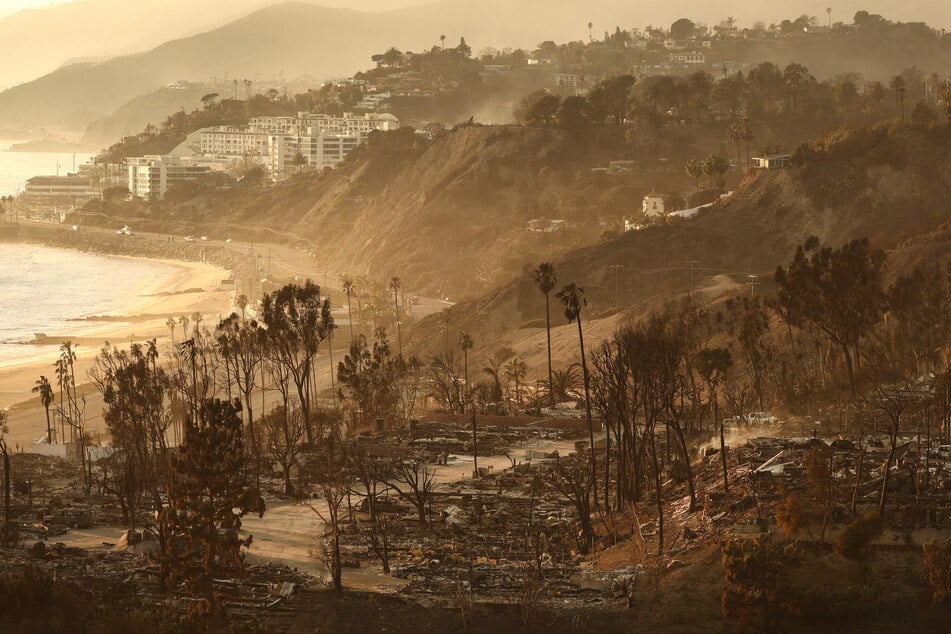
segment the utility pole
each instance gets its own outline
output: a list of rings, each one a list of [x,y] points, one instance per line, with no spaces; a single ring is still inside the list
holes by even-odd
[[[448,356],[451,350],[450,344],[449,333],[449,318],[448,309],[444,309],[443,313],[445,320],[445,330],[446,342],[447,362],[448,360]]]
[[[694,274],[695,266],[699,264],[700,262],[696,260],[691,260],[687,262],[690,268],[690,283],[691,287],[690,294],[690,302],[692,306],[694,302],[694,288],[695,290],[694,281]]]
[[[619,270],[625,267],[620,264],[615,264],[608,267],[614,271],[615,281],[615,312],[619,311]]]
[[[750,294],[750,298],[753,299],[755,298],[755,292],[754,288],[757,283],[756,281],[759,276],[750,273],[747,277],[749,278]]]
[[[485,343],[485,324],[487,312],[484,310],[479,311],[481,330],[481,342],[483,346]]]

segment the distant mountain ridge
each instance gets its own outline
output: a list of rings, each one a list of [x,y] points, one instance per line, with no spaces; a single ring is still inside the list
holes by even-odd
[[[0,93],[0,128],[26,130],[59,125],[77,131],[93,120],[105,117],[130,100],[178,80],[249,79],[310,76],[320,79],[347,76],[368,66],[370,56],[391,46],[418,51],[438,44],[442,34],[451,45],[464,36],[476,54],[487,46],[533,48],[542,40],[586,40],[590,36],[596,39],[617,27],[629,29],[651,21],[666,28],[676,17],[689,16],[699,21],[708,15],[711,26],[736,8],[737,14],[757,16],[761,10],[740,5],[724,8],[707,5],[698,7],[693,0],[675,0],[646,10],[618,0],[519,0],[450,0],[378,13],[323,7],[303,1],[269,5],[267,0],[141,0],[133,3],[122,2],[103,24],[89,27],[89,19],[68,23],[68,14],[24,12],[32,16],[47,16],[52,32],[44,33],[40,27],[14,33],[8,29],[21,14],[0,20],[0,53],[6,69],[20,65],[29,68],[16,46],[30,52],[38,47],[22,45],[24,34],[40,42],[57,42],[58,63],[67,58],[102,60],[93,45],[63,54],[61,43],[69,44],[73,31],[81,32],[85,40],[108,41],[110,46],[136,48],[170,30],[168,20],[150,28],[148,19],[131,18],[126,4],[151,17],[155,6],[165,6],[167,14],[182,10],[176,29],[193,32],[262,4],[268,6],[211,30],[169,41],[147,51],[99,61],[72,64]],[[883,11],[887,19],[905,19],[916,11],[951,22],[950,12],[940,0],[924,0],[895,12]],[[778,0],[767,12],[776,18],[794,17],[805,9],[790,0]],[[222,4],[229,8],[212,19],[187,7],[212,7]],[[120,0],[87,0],[62,6],[110,7]],[[839,7],[832,19],[850,22],[853,14]],[[832,61],[844,66],[836,72],[851,70],[850,60],[832,54]],[[909,66],[919,59],[912,50],[900,60],[888,59]],[[824,8],[811,7],[822,24]],[[796,58],[794,54],[776,53],[776,59]],[[874,11],[884,0],[867,7]]]
[[[74,64],[0,93],[0,120],[4,125],[27,127],[54,124],[80,128],[90,121],[105,116],[133,98],[178,80],[207,81],[213,77],[226,78],[293,77],[308,74],[320,78],[349,75],[364,67],[381,42],[397,39],[411,42],[417,39],[410,24],[401,24],[393,18],[341,9],[329,9],[301,2],[271,6],[211,31],[165,43],[147,52],[114,58],[103,62]]]
[[[227,23],[276,0],[79,0],[41,8],[24,9],[0,19],[0,87],[10,87],[34,79],[63,66],[70,60],[105,58],[147,50],[172,39],[199,33]]]

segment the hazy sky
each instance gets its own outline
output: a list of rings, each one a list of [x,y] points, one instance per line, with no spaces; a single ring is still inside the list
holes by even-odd
[[[645,5],[634,0],[606,0],[604,4],[620,7],[642,17],[631,21],[631,25],[642,25],[655,22],[665,22],[671,15],[692,17],[708,22],[721,19],[732,13],[739,18],[740,26],[750,26],[753,20],[760,19],[768,23],[803,13],[823,18],[827,5],[833,9],[833,19],[849,22],[855,11],[863,8],[894,20],[925,21],[936,27],[951,28],[951,3],[947,0],[777,0],[771,4],[757,0],[673,0],[655,5]],[[303,0],[319,5],[369,11],[375,11],[436,3],[437,0]],[[90,0],[0,0],[0,17],[28,7],[37,7]],[[587,0],[576,0],[583,7]],[[269,0],[261,0],[263,6]]]
[[[427,0],[326,0],[313,2],[326,6],[344,7],[363,10],[377,10],[399,8],[427,3]],[[55,4],[63,4],[67,2],[83,0],[0,0],[0,17],[24,8],[49,6]]]

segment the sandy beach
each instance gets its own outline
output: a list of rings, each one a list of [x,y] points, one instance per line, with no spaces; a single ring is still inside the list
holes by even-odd
[[[107,343],[127,346],[130,341],[142,342],[156,337],[161,353],[169,349],[171,342],[166,320],[198,312],[205,316],[207,326],[233,310],[234,292],[232,288],[222,288],[221,281],[231,276],[229,271],[211,264],[174,260],[148,259],[147,261],[168,266],[171,273],[155,286],[130,299],[127,305],[118,311],[74,322],[62,332],[48,332],[45,340],[36,342],[37,353],[5,362],[0,359],[0,408],[8,408],[8,440],[12,446],[26,447],[46,431],[45,411],[31,389],[40,374],[54,380],[53,366],[58,354],[54,347],[69,339],[77,346],[76,383],[83,383],[97,353]],[[96,394],[90,394],[87,403],[87,420],[91,433],[101,429],[101,401]],[[176,326],[176,335],[180,336],[180,326]]]

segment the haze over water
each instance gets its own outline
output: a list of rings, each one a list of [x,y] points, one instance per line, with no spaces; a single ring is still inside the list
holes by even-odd
[[[26,180],[34,176],[56,175],[59,163],[59,175],[65,175],[73,170],[73,161],[75,155],[75,166],[78,167],[89,160],[94,155],[85,153],[62,153],[40,152],[17,152],[7,151],[12,144],[8,141],[0,141],[0,196],[16,195],[18,186],[23,190]]]
[[[0,244],[0,366],[25,358],[52,351],[56,346],[23,345],[39,333],[55,336],[95,326],[95,322],[69,321],[88,316],[110,313],[140,301],[145,296],[155,293],[177,273],[177,269],[162,263],[95,255],[28,245]]]

